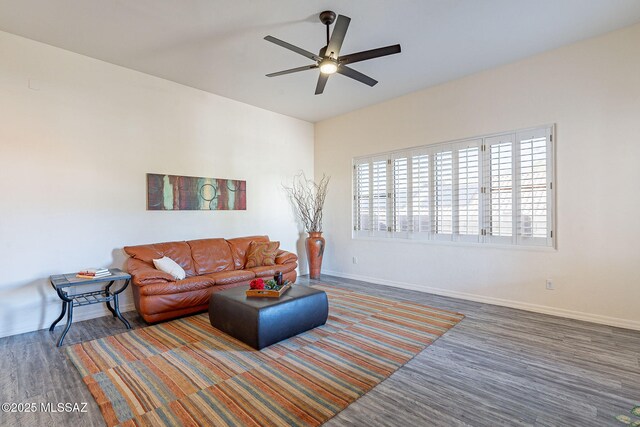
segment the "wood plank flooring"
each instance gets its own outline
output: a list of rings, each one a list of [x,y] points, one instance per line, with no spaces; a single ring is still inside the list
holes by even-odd
[[[391,298],[409,300],[465,314],[465,319],[388,379],[325,424],[329,427],[342,426],[568,426],[624,426],[613,417],[622,414],[629,415],[630,408],[640,403],[640,332],[567,319],[328,276],[323,276],[322,283]],[[45,330],[0,339],[0,402],[44,403],[51,402],[87,403],[87,413],[0,413],[0,426],[103,426],[104,422],[98,408],[76,370],[54,343],[63,327],[59,326],[54,335]],[[108,316],[72,324],[65,345],[123,332],[122,323]],[[134,328],[146,326],[143,320],[133,311],[124,314]],[[317,283],[302,277],[298,283]]]

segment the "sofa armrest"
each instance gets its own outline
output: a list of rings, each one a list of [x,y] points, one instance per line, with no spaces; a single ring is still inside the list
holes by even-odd
[[[153,267],[143,261],[132,258],[128,258],[126,264],[126,269],[132,277],[132,284],[139,286],[143,286],[150,284],[174,282],[175,278],[171,275]]]
[[[299,257],[295,254],[284,250],[279,250],[277,253],[275,261],[276,264],[279,265],[292,263],[296,263]]]

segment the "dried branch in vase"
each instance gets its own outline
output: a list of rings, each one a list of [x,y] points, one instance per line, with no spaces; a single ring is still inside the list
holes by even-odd
[[[285,189],[290,197],[296,208],[297,213],[307,232],[322,232],[322,227],[323,207],[327,192],[327,188],[330,178],[323,174],[322,178],[318,183],[307,178],[305,174],[302,172],[294,176],[292,185],[290,187],[284,186]]]

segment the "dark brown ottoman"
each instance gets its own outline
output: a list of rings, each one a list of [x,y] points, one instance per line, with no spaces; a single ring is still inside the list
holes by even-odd
[[[261,349],[270,345],[325,324],[328,317],[328,300],[325,292],[320,290],[300,285],[294,285],[281,298],[251,297],[245,297],[245,287],[234,288],[213,293],[210,300],[209,309],[210,322],[212,326],[257,349]]]

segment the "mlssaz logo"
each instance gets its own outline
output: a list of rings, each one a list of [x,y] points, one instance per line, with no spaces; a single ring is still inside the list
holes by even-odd
[[[67,403],[60,402],[55,404],[51,402],[46,403],[41,403],[41,412],[58,413],[87,413],[87,402],[78,403],[74,403],[66,402]]]

